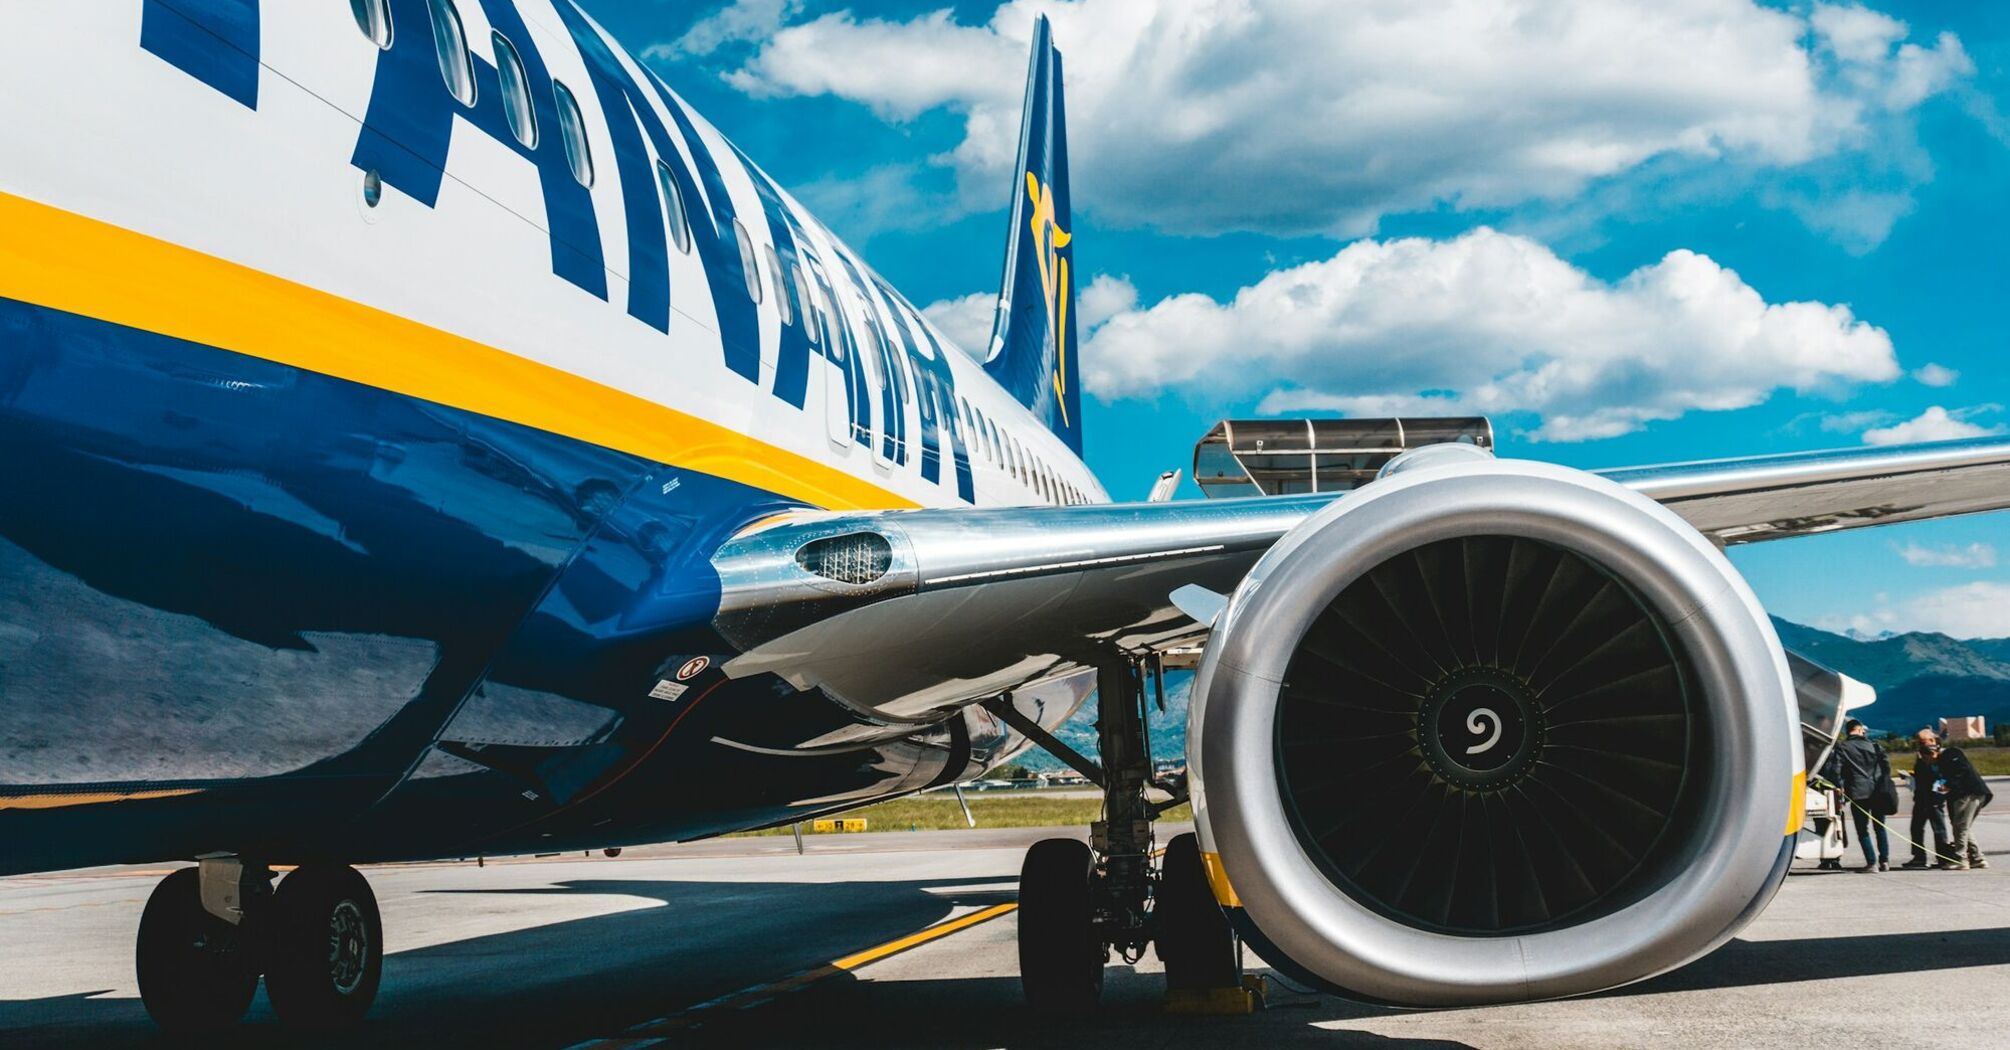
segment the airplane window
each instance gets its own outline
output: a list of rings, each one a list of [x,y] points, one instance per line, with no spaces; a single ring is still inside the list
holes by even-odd
[[[783,325],[793,324],[796,312],[794,298],[794,289],[790,287],[786,274],[773,247],[768,245],[765,250],[771,281],[777,292],[777,303]]]
[[[464,105],[472,106],[477,98],[472,64],[461,19],[451,0],[430,0],[429,10],[436,46],[436,53],[441,74],[451,94]]]
[[[751,300],[757,304],[762,301],[762,291],[759,271],[752,240],[747,230],[739,220],[735,218],[733,226],[748,294]]]
[[[594,181],[594,169],[584,122],[573,93],[560,82],[553,80],[553,86],[558,112],[561,135],[570,168],[575,178],[582,186],[591,187]]]
[[[505,115],[513,133],[525,147],[535,148],[537,140],[537,130],[535,116],[530,100],[527,75],[519,54],[502,34],[493,31],[492,38]]]
[[[688,253],[691,246],[690,230],[681,192],[668,165],[659,159],[656,164],[658,181],[664,196],[666,213],[672,242],[680,252]]]
[[[801,306],[807,338],[813,345],[820,338],[819,307],[815,300],[814,290],[799,265],[793,267],[793,281]]]
[[[363,34],[381,49],[388,49],[391,43],[392,27],[386,0],[350,0],[352,14]]]

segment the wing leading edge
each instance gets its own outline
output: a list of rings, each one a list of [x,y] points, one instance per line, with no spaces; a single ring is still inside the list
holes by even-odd
[[[1207,628],[1179,610],[1172,594],[1190,584],[1226,594],[1275,541],[1342,493],[1167,503],[805,514],[757,526],[731,540],[714,558],[723,596],[716,627],[743,651],[727,668],[734,676],[775,672],[801,688],[816,686],[877,719],[925,722],[961,705],[1091,666],[1110,646],[1132,651],[1193,643]],[[1710,537],[1728,545],[2010,508],[2010,440],[1992,439],[1764,456],[1599,471],[1601,475],[1659,501]]]

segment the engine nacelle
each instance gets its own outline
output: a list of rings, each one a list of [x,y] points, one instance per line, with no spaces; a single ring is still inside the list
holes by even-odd
[[[1792,679],[1776,633],[1748,586],[1711,542],[1661,505],[1595,475],[1548,464],[1460,457],[1383,477],[1310,518],[1277,544],[1243,581],[1214,627],[1195,685],[1188,746],[1198,829],[1218,896],[1266,959],[1358,997],[1404,1005],[1452,1005],[1559,997],[1622,985],[1681,965],[1725,942],[1773,896],[1791,859],[1804,779]]]

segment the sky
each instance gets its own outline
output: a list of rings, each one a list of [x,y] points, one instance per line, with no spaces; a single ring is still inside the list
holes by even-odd
[[[1501,454],[1593,468],[2010,432],[2010,256],[2010,4],[1771,4],[1740,0],[1197,0],[1161,5],[1122,0],[835,3],[818,0],[582,0],[590,12],[952,334],[981,347],[999,282],[1028,41],[1036,14],[1048,14],[1065,61],[1088,462],[1116,498],[1141,498],[1162,469],[1190,468],[1193,442],[1222,417],[1476,413],[1494,419]],[[1733,548],[1732,559],[1776,614],[1833,630],[1939,630],[1960,637],[2010,637],[2010,512]]]

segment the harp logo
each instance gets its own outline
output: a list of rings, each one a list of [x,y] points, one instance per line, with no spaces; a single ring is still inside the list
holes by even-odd
[[[1028,193],[1030,201],[1029,220],[1051,334],[1056,352],[1054,369],[1051,379],[1064,425],[1069,424],[1065,406],[1066,383],[1065,374],[1067,300],[1069,287],[1069,257],[1060,253],[1071,244],[1072,236],[1056,224],[1054,199],[1050,187],[1044,187],[1030,170],[1026,175]]]

